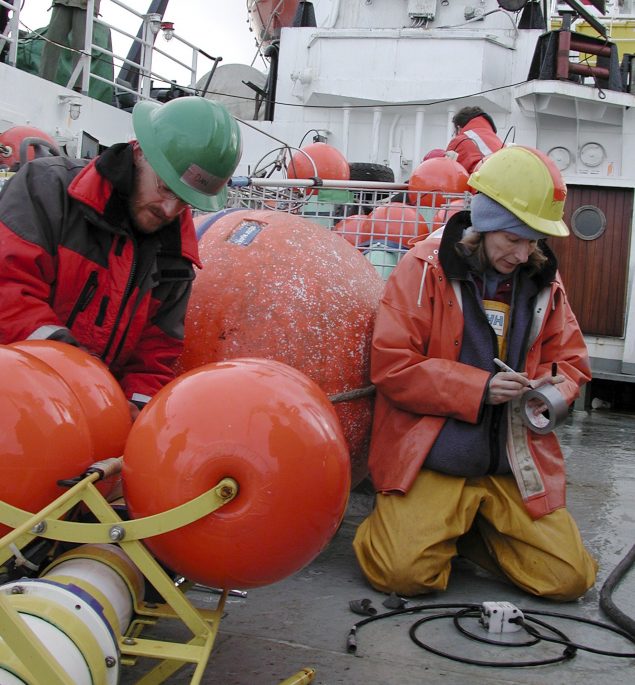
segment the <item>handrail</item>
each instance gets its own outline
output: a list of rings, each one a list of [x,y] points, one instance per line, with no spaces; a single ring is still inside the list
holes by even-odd
[[[18,2],[16,8],[12,4],[4,0],[0,0],[0,5],[8,9],[13,10],[11,17],[8,22],[4,34],[0,38],[0,52],[4,49],[5,44],[8,42],[10,45],[8,56],[8,62],[14,67],[17,61],[17,51],[18,43],[17,38],[19,31],[19,21],[20,3]]]
[[[155,99],[156,88],[163,90],[177,86],[186,92],[195,93],[197,83],[204,74],[199,72],[200,55],[211,63],[205,73],[213,72],[222,58],[214,57],[177,34],[174,30],[162,25],[162,17],[158,14],[143,14],[119,0],[101,0],[100,16],[93,17],[91,12],[94,6],[94,0],[89,0],[86,14],[87,21],[84,45],[79,61],[66,85],[72,87],[79,82],[83,94],[88,95],[91,79],[112,86],[116,95],[128,93],[131,99]],[[0,0],[0,5],[12,11],[4,34],[0,36],[0,51],[8,43],[10,47],[3,62],[17,68],[19,42],[25,36],[20,36],[19,26],[25,28],[37,38],[37,30],[26,26],[20,22],[20,0],[13,5],[7,0]],[[104,16],[113,11],[123,10],[142,22],[141,37],[132,34]],[[90,72],[95,52],[102,59],[111,59],[114,67],[114,79]],[[113,49],[95,43],[92,32],[97,24],[112,34]],[[131,60],[117,48],[125,43],[127,52],[132,43],[140,45],[139,61]],[[121,78],[121,71],[126,67],[139,75],[134,84]],[[155,45],[155,38],[161,33],[166,37],[169,29],[169,48]],[[175,79],[165,75],[166,67],[177,67],[179,73],[183,73],[183,78]],[[153,65],[158,59],[162,60],[157,70]],[[117,23],[129,26],[130,20]],[[116,97],[114,105],[120,106]]]

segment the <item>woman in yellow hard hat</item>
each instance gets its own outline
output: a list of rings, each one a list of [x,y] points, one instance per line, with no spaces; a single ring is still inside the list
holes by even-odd
[[[565,236],[569,232],[562,220],[566,189],[558,170],[544,154],[531,148],[509,147],[492,154],[468,180],[476,191],[470,210],[454,214],[442,232],[414,245],[389,277],[378,313],[371,352],[371,378],[378,389],[368,465],[377,493],[376,507],[355,533],[354,548],[364,574],[376,589],[410,596],[446,588],[454,555],[461,554],[502,575],[527,592],[560,601],[578,598],[594,583],[597,566],[583,545],[577,526],[565,506],[565,464],[556,436],[550,429],[539,430],[546,404],[539,397],[526,405],[522,418],[523,396],[529,391],[553,389],[566,410],[591,375],[583,336],[567,300],[554,256],[543,240],[549,236]]]

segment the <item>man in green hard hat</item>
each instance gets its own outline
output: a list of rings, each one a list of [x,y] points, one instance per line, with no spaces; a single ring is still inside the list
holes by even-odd
[[[50,339],[78,345],[102,359],[119,381],[130,402],[133,416],[159,389],[173,378],[173,366],[183,346],[184,318],[196,266],[201,267],[190,206],[207,212],[223,208],[228,182],[241,156],[241,137],[237,121],[219,104],[201,97],[185,97],[162,104],[140,101],[133,110],[134,141],[111,146],[93,161],[54,156],[36,159],[24,165],[5,186],[0,198],[0,344],[27,339]]]

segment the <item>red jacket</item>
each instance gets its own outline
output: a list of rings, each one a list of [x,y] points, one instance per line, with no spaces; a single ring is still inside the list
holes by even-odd
[[[502,148],[503,144],[487,117],[481,115],[470,120],[449,143],[447,147],[447,151],[454,151],[458,153],[457,161],[471,174],[482,159],[492,153]]]
[[[369,458],[369,467],[376,490],[407,493],[418,474],[447,417],[476,424],[491,374],[484,370],[459,362],[464,325],[459,291],[446,276],[439,262],[440,238],[434,235],[414,246],[403,258],[388,280],[376,319],[371,352],[371,378],[377,389]],[[551,362],[558,362],[558,372],[567,379],[557,387],[569,405],[577,397],[580,385],[591,379],[586,346],[558,275],[538,296],[527,354],[525,370],[531,379],[550,374]],[[528,430],[514,411],[508,411],[508,458],[529,514],[537,518],[565,505],[565,470],[563,457],[555,433],[540,435]]]
[[[108,365],[130,399],[144,403],[174,376],[172,367],[183,347],[184,317],[194,275],[193,265],[200,266],[194,226],[189,208],[178,220],[153,235],[139,237],[131,230],[128,213],[128,194],[133,182],[132,147],[121,144],[108,149],[97,161],[72,160],[64,157],[41,158],[27,164],[6,184],[0,199],[0,344],[31,338],[61,340],[78,344],[100,357]]]

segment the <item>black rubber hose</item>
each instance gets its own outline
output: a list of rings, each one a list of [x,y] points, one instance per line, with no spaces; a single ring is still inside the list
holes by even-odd
[[[599,603],[600,607],[609,618],[632,636],[635,637],[635,620],[622,612],[614,603],[612,597],[612,593],[616,586],[620,583],[624,576],[634,563],[635,559],[635,545],[634,545],[609,576],[603,585],[600,592]]]

